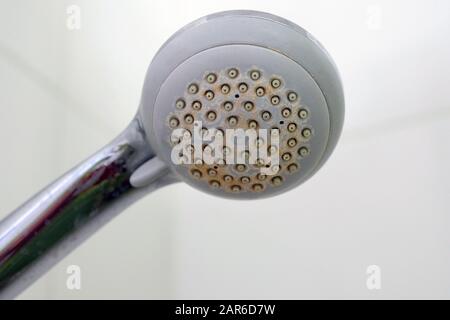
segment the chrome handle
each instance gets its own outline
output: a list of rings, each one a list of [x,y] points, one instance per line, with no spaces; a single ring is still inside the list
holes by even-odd
[[[134,188],[130,183],[130,176],[141,164],[155,156],[146,141],[144,133],[137,119],[134,119],[130,125],[113,141],[89,158],[46,187],[0,222],[0,298],[12,298],[34,281],[91,234],[132,202],[154,189],[171,181],[169,177],[162,178],[160,182],[143,190]],[[159,165],[157,169],[161,174],[154,174],[154,180],[165,174],[166,167]]]

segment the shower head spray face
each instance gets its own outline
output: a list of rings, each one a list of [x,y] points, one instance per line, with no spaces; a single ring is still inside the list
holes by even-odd
[[[342,88],[337,71],[328,54],[314,38],[301,28],[281,18],[269,14],[250,11],[232,11],[212,15],[195,21],[179,31],[165,43],[153,60],[148,70],[143,92],[139,116],[151,144],[159,158],[163,160],[180,179],[200,190],[223,197],[252,199],[275,195],[293,188],[311,177],[327,159],[335,146],[343,126],[344,102]],[[244,145],[237,147],[238,136],[246,140]],[[205,155],[212,152],[214,161],[205,161]],[[223,139],[219,145],[216,138],[217,132]],[[200,143],[194,137],[204,138]],[[256,141],[253,135],[256,131]]]
[[[90,235],[140,197],[165,185],[178,181],[183,181],[200,190],[217,196],[238,199],[254,199],[272,196],[292,189],[311,177],[325,162],[335,147],[343,125],[344,103],[341,81],[330,57],[319,43],[303,29],[284,19],[265,13],[250,11],[229,11],[204,17],[181,29],[166,42],[155,56],[147,72],[138,114],[124,131],[108,145],[49,185],[0,222],[0,298],[14,297]]]

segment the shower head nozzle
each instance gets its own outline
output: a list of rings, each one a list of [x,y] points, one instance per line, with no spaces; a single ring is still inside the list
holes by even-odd
[[[149,67],[143,91],[139,117],[145,129],[147,137],[159,158],[163,160],[181,180],[201,190],[220,196],[232,198],[257,198],[271,196],[293,188],[312,176],[322,165],[335,147],[343,125],[344,109],[343,91],[336,67],[323,47],[308,33],[298,26],[284,19],[270,14],[252,11],[229,11],[211,15],[193,22],[179,31],[162,46]],[[188,143],[181,137],[193,138],[197,129],[203,139],[206,132],[222,133],[224,146],[220,157],[217,145],[214,154],[215,161],[204,161],[205,151],[211,153],[209,142],[215,142],[212,138],[199,144]],[[230,131],[239,132],[239,128],[247,133],[247,145],[241,149],[226,145],[236,141],[226,134]],[[262,141],[257,151],[252,151],[247,130],[256,130]],[[267,157],[260,157],[262,147],[266,149]],[[179,155],[179,161],[174,160],[174,149]],[[245,161],[235,161],[241,153]],[[269,139],[271,132],[275,135],[275,142]],[[262,138],[262,132],[268,132],[267,139]],[[226,157],[231,150],[233,157]],[[273,161],[275,153],[279,161]]]

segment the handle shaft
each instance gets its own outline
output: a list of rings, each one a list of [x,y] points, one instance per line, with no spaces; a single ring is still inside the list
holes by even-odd
[[[145,135],[136,118],[122,134],[95,154],[59,178],[13,212],[0,223],[0,298],[12,298],[34,281],[76,246],[133,201],[143,195],[142,189],[139,196],[127,196],[135,190],[128,180],[135,169],[154,155],[145,139]],[[54,252],[49,259],[44,259],[50,250]],[[75,237],[68,237],[73,233],[79,234]],[[39,267],[39,260],[45,260]],[[88,232],[79,231],[85,228]],[[69,241],[62,241],[67,237]]]

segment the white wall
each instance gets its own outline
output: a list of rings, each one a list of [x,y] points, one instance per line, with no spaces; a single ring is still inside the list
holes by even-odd
[[[226,9],[253,9],[271,12],[296,22],[317,37],[332,55],[340,70],[346,92],[346,123],[341,141],[328,163],[307,183],[288,193],[272,199],[249,202],[238,202],[214,198],[180,184],[155,192],[123,213],[60,263],[19,297],[26,298],[450,298],[450,216],[450,97],[448,86],[450,82],[450,3],[446,1],[300,1],[294,0],[260,1],[112,1],[0,0],[0,136],[2,144],[0,166],[4,169],[0,181],[0,219],[40,188],[107,142],[127,124],[136,111],[147,66],[159,46],[181,26],[203,15]],[[382,290],[370,292],[366,287],[366,267],[373,264],[380,265],[382,272]],[[82,289],[74,292],[66,288],[66,267],[73,263],[82,268]],[[66,28],[66,8],[73,3],[81,8],[81,30],[71,31]]]

